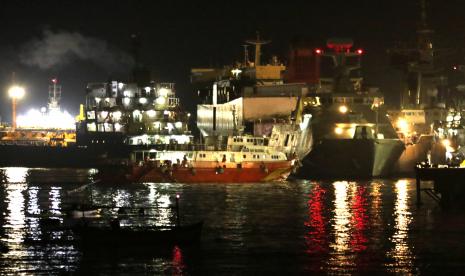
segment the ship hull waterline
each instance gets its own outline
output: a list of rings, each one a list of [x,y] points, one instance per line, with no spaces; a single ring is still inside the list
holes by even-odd
[[[311,152],[302,161],[303,166],[298,171],[297,176],[303,178],[367,178],[389,176],[392,172],[393,166],[404,150],[404,145],[400,140],[396,139],[323,139],[321,142],[314,146]]]
[[[163,183],[169,182],[174,183],[246,183],[259,182],[282,181],[287,179],[294,169],[292,160],[271,164],[249,167],[209,167],[174,167],[170,168],[147,165],[141,166],[115,167],[99,168],[98,179],[105,183],[128,182],[144,183],[148,182]]]

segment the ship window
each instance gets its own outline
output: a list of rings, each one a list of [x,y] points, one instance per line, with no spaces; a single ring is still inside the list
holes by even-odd
[[[246,155],[243,155],[244,160],[246,157]]]
[[[93,120],[94,118],[95,120],[95,112],[93,111],[87,111],[87,119]]]
[[[90,123],[86,125],[88,126],[87,127],[88,131],[92,131],[92,132],[96,131],[96,127],[95,123]]]

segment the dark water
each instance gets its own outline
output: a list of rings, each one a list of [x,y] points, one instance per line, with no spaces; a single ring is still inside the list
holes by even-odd
[[[424,195],[424,205],[416,207],[414,179],[355,181],[293,181],[282,183],[233,184],[137,184],[113,187],[98,185],[79,194],[66,193],[83,184],[64,183],[75,179],[86,181],[87,171],[34,172],[24,168],[3,169],[9,180],[0,186],[0,239],[10,247],[10,251],[0,255],[0,274],[129,274],[194,274],[207,275],[230,274],[358,274],[431,274],[462,273],[465,268],[465,212],[443,211],[431,200]],[[63,207],[73,202],[90,201],[90,192],[94,204],[119,207],[146,207],[148,223],[163,225],[174,223],[174,194],[180,193],[181,222],[188,223],[203,219],[205,223],[201,244],[193,247],[174,247],[162,250],[150,249],[99,251],[84,254],[73,245],[24,245],[24,238],[42,239],[43,231],[38,223],[40,214],[44,212],[59,218],[63,217]],[[103,210],[102,221],[117,215],[117,208]],[[121,221],[127,224],[136,223],[136,219],[129,215]]]

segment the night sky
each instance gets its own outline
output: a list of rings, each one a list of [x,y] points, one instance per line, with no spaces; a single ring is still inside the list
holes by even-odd
[[[265,46],[262,60],[268,60],[271,55],[276,55],[285,62],[290,43],[297,40],[307,41],[316,47],[325,45],[326,38],[335,37],[348,37],[353,39],[356,46],[365,49],[364,70],[366,83],[380,87],[385,94],[388,103],[396,103],[400,77],[398,72],[388,66],[387,49],[399,41],[413,42],[419,18],[419,0],[364,1],[360,0],[344,1],[270,1],[135,1],[1,1],[0,6],[0,86],[3,92],[0,98],[0,115],[3,121],[10,121],[10,101],[7,95],[7,88],[11,84],[12,72],[16,72],[16,80],[25,86],[27,95],[19,104],[19,112],[23,113],[33,107],[38,108],[46,105],[49,80],[56,76],[63,87],[62,106],[74,114],[78,113],[79,103],[83,103],[86,83],[107,81],[111,78],[128,79],[133,62],[131,52],[131,34],[138,34],[142,44],[141,50],[142,63],[156,73],[157,80],[176,83],[178,96],[185,102],[193,103],[193,92],[189,88],[189,69],[195,67],[220,66],[242,59],[244,40],[255,36],[257,30],[263,38],[272,40],[271,44]],[[428,3],[429,25],[436,30],[435,45],[439,48],[456,52],[465,46],[465,19],[462,14],[465,7],[465,0],[430,1]],[[464,64],[464,57],[460,54],[453,57],[453,63]]]

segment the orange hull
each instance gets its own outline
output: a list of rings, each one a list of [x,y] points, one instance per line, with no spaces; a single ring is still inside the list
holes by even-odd
[[[245,163],[242,168],[232,167],[231,164],[218,163],[224,167],[220,168],[216,162],[201,163],[197,163],[195,168],[175,166],[170,168],[162,167],[156,167],[151,164],[147,164],[143,166],[132,166],[116,168],[114,167],[99,169],[99,179],[105,182],[111,183],[120,182],[167,182],[190,183],[234,183],[274,181],[285,180],[289,175],[293,168],[293,161],[283,161],[281,162],[275,162],[256,164],[258,163]]]
[[[117,170],[114,168],[100,170],[100,179],[105,182],[119,182],[123,181],[136,182],[168,182],[191,183],[203,183],[207,182],[214,183],[230,183],[259,182],[285,180],[292,171],[293,165],[293,161],[283,161],[281,162],[274,162],[258,164],[254,163],[244,164],[243,168],[232,167],[228,164],[219,163],[225,167],[215,166],[205,166],[205,163],[193,168],[174,166],[170,168],[162,167],[157,167],[147,164],[143,166],[134,166],[124,167]]]

